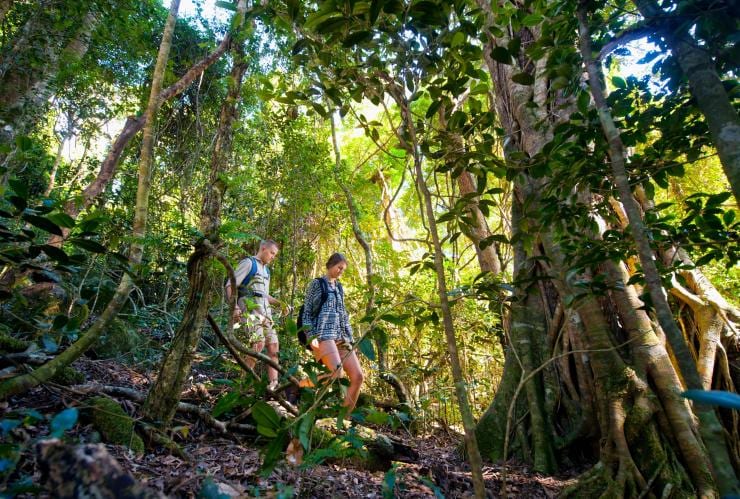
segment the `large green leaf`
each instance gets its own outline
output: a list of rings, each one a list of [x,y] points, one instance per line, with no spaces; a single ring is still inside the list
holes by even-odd
[[[24,214],[22,218],[29,223],[48,232],[60,236],[64,235],[61,229],[58,225],[47,218],[41,216],[28,214]]]
[[[99,243],[95,241],[89,239],[75,238],[68,240],[74,245],[82,249],[95,253],[104,253],[107,251],[105,247]]]
[[[361,340],[357,346],[360,352],[371,361],[375,361],[376,358],[374,348],[369,338],[366,337]]]
[[[505,64],[511,64],[511,56],[509,52],[506,48],[498,46],[500,47],[494,47],[491,53],[491,57],[496,61]]]
[[[512,76],[512,81],[519,84],[524,85],[532,85],[535,80],[533,76],[527,73],[522,72]]]
[[[279,428],[280,418],[275,409],[265,402],[263,401],[257,401],[252,407],[252,416],[257,423],[257,424],[276,431]]]
[[[67,228],[74,228],[75,224],[75,220],[67,214],[63,212],[59,212],[46,215],[46,217],[54,223],[62,227]]]

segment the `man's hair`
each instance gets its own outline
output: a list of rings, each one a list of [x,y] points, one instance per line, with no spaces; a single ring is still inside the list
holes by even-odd
[[[260,247],[260,249],[264,247],[271,246],[276,247],[274,248],[279,249],[279,246],[277,242],[271,239],[265,239],[260,242],[259,249]]]

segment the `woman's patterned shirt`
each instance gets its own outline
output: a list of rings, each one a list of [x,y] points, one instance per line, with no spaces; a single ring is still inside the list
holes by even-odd
[[[339,291],[338,281],[333,285],[324,277],[312,279],[307,289],[302,320],[303,325],[308,328],[307,334],[309,338],[316,338],[320,341],[331,340],[351,343],[353,339],[352,330],[342,295]],[[322,294],[320,278],[327,285],[328,291],[327,300],[321,305]]]

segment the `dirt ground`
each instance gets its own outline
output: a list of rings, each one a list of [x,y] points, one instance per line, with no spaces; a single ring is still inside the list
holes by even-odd
[[[407,498],[472,497],[472,484],[469,471],[458,451],[461,435],[441,429],[432,435],[414,436],[403,430],[392,435],[414,449],[419,456],[411,462],[393,462],[394,472],[379,471],[375,472],[359,468],[351,460],[337,461],[309,467],[291,466],[285,459],[266,478],[260,474],[261,455],[253,437],[242,435],[220,435],[197,418],[178,415],[172,435],[190,457],[189,461],[158,448],[138,457],[125,447],[105,444],[107,450],[123,468],[148,487],[170,497],[245,497],[368,498],[401,497]],[[512,462],[505,466],[498,464],[485,466],[484,475],[490,497],[501,497],[504,478],[508,497],[544,498],[555,497],[561,489],[573,481],[571,476],[556,478],[533,473],[527,466]],[[14,398],[2,408],[4,415],[20,409],[34,409],[45,416],[80,404],[85,398],[66,388],[51,386],[37,388],[21,397]],[[148,381],[145,375],[113,361],[80,360],[73,366],[85,373],[87,381],[144,390]],[[34,483],[42,485],[41,473],[32,444],[48,434],[48,425],[40,424],[22,429],[24,434],[15,433],[15,441],[27,439],[28,443],[16,468],[15,477],[31,477]],[[81,421],[65,437],[69,443],[94,443],[98,437],[92,427]],[[131,401],[118,399],[130,415],[136,416],[137,406]],[[55,497],[48,490],[27,495]],[[12,477],[2,487],[13,481]]]

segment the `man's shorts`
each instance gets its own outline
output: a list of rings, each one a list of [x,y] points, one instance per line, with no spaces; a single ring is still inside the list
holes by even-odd
[[[243,297],[239,299],[237,304],[243,312],[240,317],[241,331],[237,333],[237,337],[249,344],[259,343],[264,341],[266,345],[274,344],[278,344],[278,336],[274,329],[272,320],[270,307],[265,303],[257,302],[257,307],[249,312],[245,302],[247,299]]]

